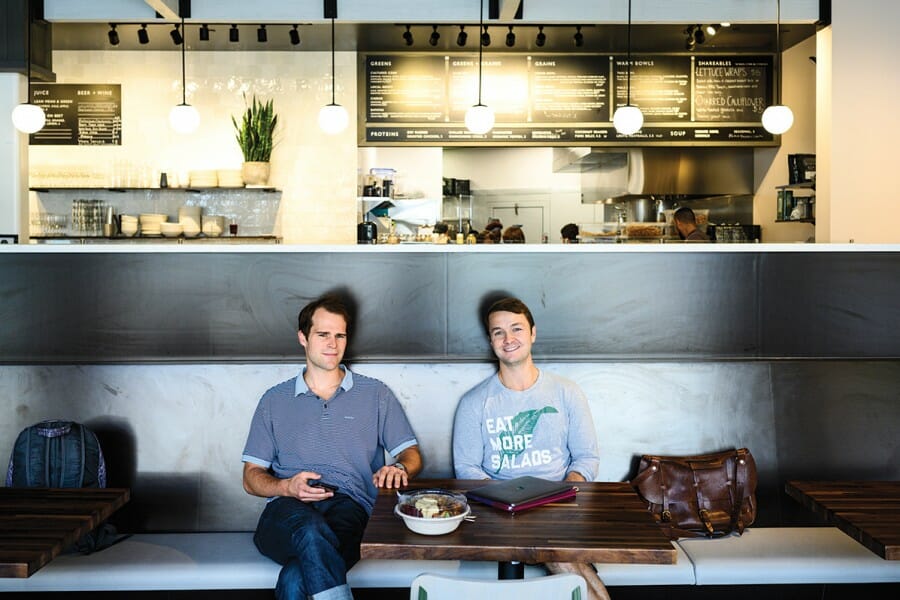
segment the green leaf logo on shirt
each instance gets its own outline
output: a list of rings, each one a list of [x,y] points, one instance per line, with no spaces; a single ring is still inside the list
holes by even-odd
[[[545,414],[558,413],[558,410],[551,406],[547,406],[543,408],[525,411],[518,413],[512,420],[512,430],[501,433],[498,437],[501,443],[501,447],[515,447],[513,443],[505,444],[504,439],[511,443],[518,436],[532,435],[535,427],[541,415]],[[517,449],[501,451],[501,458],[505,456],[512,458],[524,452],[525,448],[521,447]],[[501,466],[495,472],[496,475],[501,469],[504,461],[501,459]]]

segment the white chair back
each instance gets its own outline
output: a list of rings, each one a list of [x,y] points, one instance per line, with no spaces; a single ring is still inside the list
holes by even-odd
[[[412,581],[409,600],[588,600],[585,580],[578,574],[563,574],[515,580],[500,580],[468,579],[423,573]]]

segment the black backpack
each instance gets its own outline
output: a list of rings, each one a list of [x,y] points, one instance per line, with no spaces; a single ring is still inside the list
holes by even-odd
[[[97,437],[93,431],[75,421],[43,421],[24,429],[17,438],[10,460],[6,483],[7,487],[42,487],[59,488],[106,487],[106,467],[104,457]]]
[[[92,487],[106,488],[107,483],[106,464],[99,441],[95,433],[83,425],[72,421],[50,420],[33,425],[22,430],[16,440],[10,459],[6,481],[6,487],[84,488]],[[75,542],[73,549],[78,552],[89,553],[105,548],[120,540],[113,526],[105,523]]]

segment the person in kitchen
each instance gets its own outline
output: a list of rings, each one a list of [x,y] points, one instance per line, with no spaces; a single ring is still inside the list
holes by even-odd
[[[298,338],[306,353],[305,368],[295,377],[275,386],[263,394],[253,416],[243,454],[243,487],[249,494],[269,498],[259,520],[253,541],[261,553],[283,565],[276,584],[276,599],[353,600],[345,574],[359,559],[361,538],[373,507],[378,487],[401,488],[421,470],[422,463],[415,435],[396,397],[383,382],[352,372],[341,363],[351,328],[350,312],[340,297],[328,294],[304,306],[298,317]],[[385,466],[384,449],[398,460]],[[321,481],[337,487],[335,491],[315,485]]]
[[[698,229],[694,212],[688,207],[681,207],[674,212],[673,217],[675,226],[678,232],[680,239],[690,242],[709,242],[708,238],[703,232]]]
[[[573,223],[568,223],[562,227],[560,231],[562,242],[570,244],[578,243],[579,228],[577,224]]]
[[[452,449],[455,474],[458,479],[510,479],[521,476],[532,476],[550,480],[580,482],[594,480],[599,470],[598,443],[588,402],[582,390],[573,382],[537,367],[532,359],[532,347],[537,335],[533,317],[527,306],[517,298],[507,297],[494,302],[487,310],[485,324],[491,348],[498,360],[498,371],[464,394],[459,403],[454,419]],[[583,576],[587,582],[592,600],[609,599],[606,589],[589,563],[547,563],[547,567],[553,573],[574,572]]]

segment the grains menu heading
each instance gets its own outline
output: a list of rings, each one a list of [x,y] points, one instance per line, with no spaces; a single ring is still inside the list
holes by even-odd
[[[774,145],[774,137],[761,127],[761,113],[772,102],[773,56],[659,55],[633,56],[630,64],[624,56],[563,54],[508,54],[486,55],[482,64],[481,101],[495,110],[496,124],[487,135],[472,134],[464,126],[465,111],[478,101],[478,58],[471,54],[383,54],[363,56],[360,63],[360,143],[364,145],[599,145]],[[629,103],[640,107],[645,117],[644,127],[633,136],[620,136],[611,125],[615,108]]]

